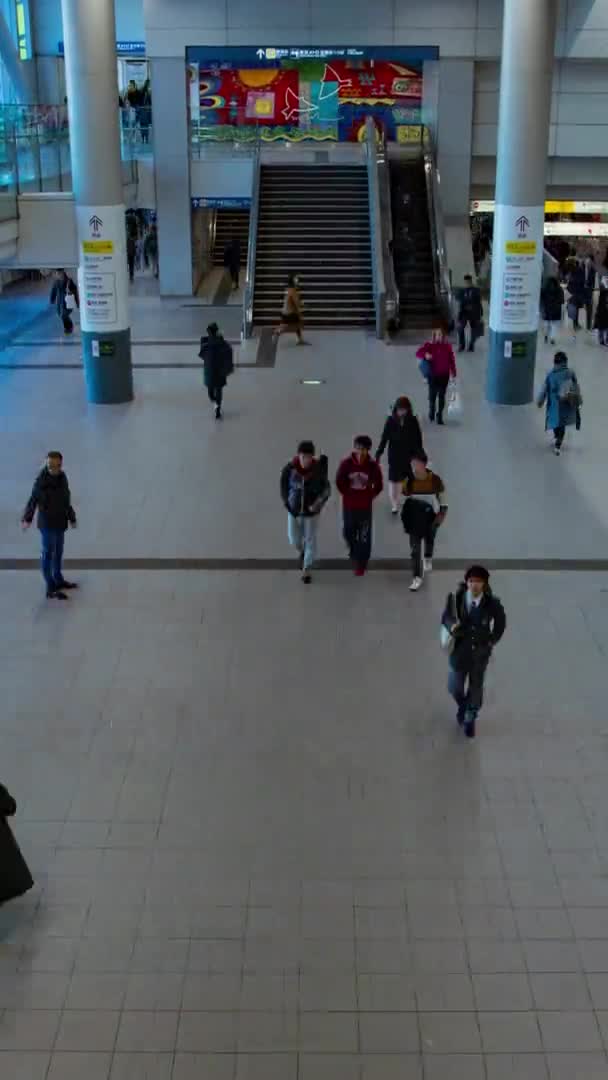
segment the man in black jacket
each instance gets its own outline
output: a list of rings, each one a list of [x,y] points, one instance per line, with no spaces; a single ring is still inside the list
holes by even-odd
[[[288,513],[288,540],[298,551],[303,583],[308,584],[312,581],[311,570],[316,558],[317,536],[319,516],[331,493],[331,489],[328,479],[328,458],[323,454],[318,460],[315,456],[315,447],[311,441],[305,440],[299,443],[297,454],[282,470],[280,481],[281,498]]]
[[[207,389],[209,398],[215,407],[215,419],[222,420],[223,391],[229,376],[234,370],[232,346],[223,338],[216,323],[211,323],[207,329],[207,337],[202,337],[199,356],[204,362],[204,382]]]
[[[70,335],[73,330],[73,321],[70,312],[79,307],[79,297],[77,285],[64,269],[57,269],[50,297],[50,303],[56,307],[57,313],[62,321],[65,335]]]
[[[482,706],[485,673],[495,645],[501,640],[506,628],[506,616],[500,600],[494,596],[489,586],[489,573],[484,566],[472,565],[455,594],[449,593],[442,619],[442,625],[451,636],[453,644],[450,660],[448,688],[458,707],[457,719],[468,738],[474,738],[477,717]]]
[[[474,285],[471,275],[464,275],[464,288],[461,294],[458,321],[459,351],[465,351],[465,330],[468,322],[470,327],[469,352],[474,352],[475,342],[482,332],[482,324],[483,310],[480,289]]]
[[[63,456],[57,451],[50,451],[47,457],[45,466],[37,477],[22,517],[22,526],[25,530],[31,526],[36,510],[38,511],[37,523],[41,536],[41,567],[46,586],[46,597],[63,600],[67,599],[66,590],[77,588],[76,584],[65,580],[62,571],[62,563],[65,533],[69,525],[73,528],[77,526],[76,516],[71,503],[71,496],[67,478],[63,470]]]

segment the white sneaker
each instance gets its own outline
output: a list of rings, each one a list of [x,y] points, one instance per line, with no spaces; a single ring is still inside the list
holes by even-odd
[[[432,558],[424,558],[423,563],[423,568],[425,574],[432,571],[433,565]]]
[[[391,505],[391,511],[392,515],[397,515],[399,512],[399,507],[395,505]]]
[[[414,577],[409,588],[412,592],[418,591],[421,587],[423,583],[423,579],[420,577]]]

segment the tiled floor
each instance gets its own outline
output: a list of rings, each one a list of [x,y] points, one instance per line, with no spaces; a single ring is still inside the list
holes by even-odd
[[[606,557],[604,381],[608,354],[581,342],[575,357],[586,394],[584,429],[559,462],[548,453],[537,411],[492,409],[481,401],[482,355],[462,362],[466,415],[463,426],[424,432],[434,460],[450,485],[450,513],[438,553],[456,558],[577,558],[580,571],[499,571],[492,577],[508,611],[509,629],[489,672],[486,705],[475,744],[463,741],[455,723],[436,633],[442,602],[457,576],[440,570],[412,597],[405,571],[376,571],[360,582],[341,571],[326,571],[306,590],[294,571],[82,571],[80,592],[66,606],[45,605],[37,572],[3,572],[0,618],[0,776],[20,801],[15,830],[36,878],[35,892],[0,910],[0,1078],[10,1080],[601,1080],[608,1078],[608,821],[605,660],[608,643],[608,574],[585,569],[586,560]],[[77,370],[2,372],[1,555],[31,558],[37,537],[21,538],[16,525],[31,475],[50,443],[63,447],[82,527],[68,539],[71,555],[282,557],[287,554],[277,472],[300,436],[311,432],[334,461],[355,429],[379,430],[387,402],[401,389],[423,402],[412,352],[346,334],[317,337],[309,351],[282,342],[275,370],[239,370],[231,384],[224,427],[213,424],[196,373],[162,367],[178,346],[141,346],[160,360],[158,369],[137,373],[138,401],[120,410],[87,408]],[[376,549],[379,556],[405,554],[403,537],[384,504],[377,509]],[[326,513],[323,554],[341,553],[334,502]],[[304,388],[299,380],[317,371],[326,383]],[[14,349],[32,361],[37,349]]]

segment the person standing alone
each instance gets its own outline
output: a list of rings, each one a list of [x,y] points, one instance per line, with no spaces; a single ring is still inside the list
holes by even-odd
[[[448,688],[458,707],[457,720],[468,738],[474,738],[476,733],[476,721],[482,706],[485,674],[494,648],[502,638],[506,628],[506,616],[501,602],[492,592],[489,585],[489,573],[485,567],[473,564],[466,572],[465,578],[456,591],[448,596],[442,618],[442,628],[451,641]]]
[[[324,454],[317,460],[313,442],[306,440],[299,443],[297,454],[282,470],[280,481],[281,496],[288,515],[288,540],[299,552],[303,583],[308,584],[312,581],[311,571],[316,559],[319,516],[331,493],[331,489],[328,479],[328,459]]]
[[[355,437],[353,452],[341,462],[336,475],[336,486],[342,497],[343,503],[343,533],[356,576],[361,576],[365,574],[371,553],[372,539],[372,512],[373,502],[382,491],[383,481],[381,467],[370,456],[372,441],[366,434]]]
[[[63,470],[63,457],[59,451],[50,451],[47,456],[45,465],[35,480],[31,495],[26,505],[22,518],[22,527],[27,530],[32,524],[34,516],[38,511],[37,525],[41,535],[41,567],[46,587],[47,598],[67,600],[66,590],[77,589],[77,584],[64,580],[62,569],[65,532],[69,526],[76,529],[77,521],[71,501],[71,496],[67,477]]]
[[[232,347],[222,336],[216,323],[211,323],[207,329],[207,336],[202,338],[199,356],[203,361],[204,367],[204,382],[207,389],[209,398],[215,407],[215,418],[218,420],[222,419],[223,392],[228,378],[234,371]]]

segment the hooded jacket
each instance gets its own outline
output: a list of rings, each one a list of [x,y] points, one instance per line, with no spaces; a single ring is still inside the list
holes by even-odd
[[[342,497],[344,509],[348,511],[353,510],[370,511],[374,500],[383,489],[383,480],[381,468],[375,460],[370,456],[363,462],[359,461],[353,452],[341,462],[336,475],[336,485]]]
[[[418,419],[411,412],[402,418],[397,417],[396,405],[386,421],[375,457],[379,462],[388,444],[389,479],[393,482],[399,482],[409,474],[411,457],[422,449],[422,436]]]
[[[201,347],[198,355],[204,362],[204,385],[209,388],[219,388],[225,386],[229,375],[233,373],[234,368],[232,346],[219,334],[201,338]]]
[[[331,489],[328,479],[328,457],[322,454],[319,459],[314,458],[310,468],[306,471],[302,469],[298,456],[286,464],[281,473],[280,484],[281,497],[288,513],[295,517],[308,517],[317,516],[330,497]]]
[[[71,503],[71,496],[67,477],[63,471],[56,475],[51,474],[46,465],[38,475],[34,483],[31,495],[26,505],[23,515],[23,521],[29,524],[33,521],[34,515],[38,511],[37,523],[39,530],[47,529],[61,531],[67,530],[68,523],[76,524],[76,516]]]

